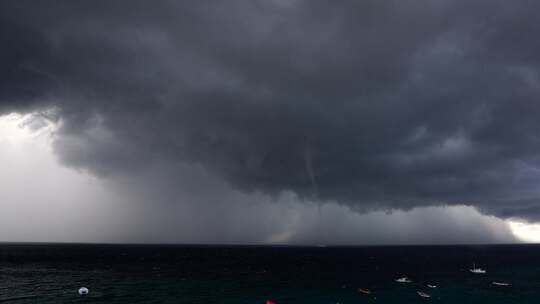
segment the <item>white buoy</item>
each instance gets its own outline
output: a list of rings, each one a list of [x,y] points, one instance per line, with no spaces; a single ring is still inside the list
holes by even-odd
[[[89,293],[89,289],[85,287],[81,287],[78,291],[79,295],[87,295]]]

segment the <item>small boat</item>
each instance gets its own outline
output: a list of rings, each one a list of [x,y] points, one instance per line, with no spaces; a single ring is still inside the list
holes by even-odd
[[[81,287],[78,291],[78,294],[82,296],[85,295],[87,295],[89,293],[89,289],[85,287]]]
[[[499,286],[510,286],[510,283],[504,282],[492,282],[492,285]]]
[[[395,281],[399,283],[412,283],[412,281],[407,277],[402,277],[395,280]]]
[[[427,284],[427,287],[430,288],[437,288],[437,285],[435,285]]]
[[[420,297],[427,298],[431,298],[431,295],[430,295],[426,293],[421,291],[417,291],[417,293]]]
[[[469,272],[476,274],[485,274],[486,272],[487,271],[481,268],[476,268],[475,264],[473,264],[473,268],[468,270],[471,271]]]
[[[371,294],[371,291],[369,289],[359,288],[358,291],[359,293],[366,294]]]

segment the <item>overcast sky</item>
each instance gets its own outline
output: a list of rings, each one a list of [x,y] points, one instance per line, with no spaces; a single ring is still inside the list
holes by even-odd
[[[16,112],[20,115],[0,118],[1,210],[0,240],[143,242],[248,243],[423,243],[516,242],[507,220],[540,222],[540,73],[540,24],[536,21],[540,5],[537,1],[339,1],[278,0],[274,1],[58,1],[0,1],[0,116]]]

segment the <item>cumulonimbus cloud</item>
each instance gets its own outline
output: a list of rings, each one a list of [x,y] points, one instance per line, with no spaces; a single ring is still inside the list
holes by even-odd
[[[539,219],[539,166],[540,92],[538,66],[540,55],[540,26],[536,20],[537,2],[505,3],[458,1],[432,1],[428,3],[406,3],[398,1],[348,1],[337,3],[321,1],[232,1],[213,3],[110,1],[37,3],[24,1],[0,3],[0,64],[0,112],[32,112],[53,108],[61,124],[54,146],[65,165],[86,169],[100,176],[126,175],[154,163],[189,163],[199,165],[216,174],[229,185],[244,192],[276,193],[288,190],[303,195],[311,194],[311,179],[305,165],[305,152],[308,145],[321,200],[343,202],[357,209],[404,208],[436,204],[468,204],[498,216]]]

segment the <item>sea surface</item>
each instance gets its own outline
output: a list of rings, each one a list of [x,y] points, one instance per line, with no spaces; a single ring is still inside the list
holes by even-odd
[[[20,244],[0,244],[0,303],[245,303],[256,304],[271,300],[277,303],[440,303],[540,303],[540,246],[531,245],[467,246],[393,246],[371,247],[275,247],[249,246],[172,246],[96,245]],[[474,264],[487,270],[486,274],[472,274],[468,270]],[[413,282],[409,284],[398,284],[394,279],[407,275]],[[77,291],[82,285],[90,289],[88,296],[79,296]],[[493,281],[508,282],[511,286],[503,287],[491,285]],[[428,292],[433,297],[425,299],[418,296],[417,291]],[[357,288],[366,288],[373,292],[369,295],[359,293]],[[426,284],[438,285],[436,289],[427,288]]]

